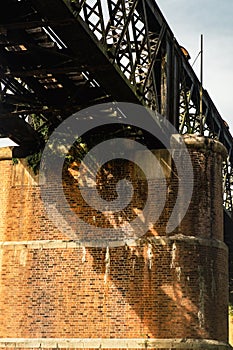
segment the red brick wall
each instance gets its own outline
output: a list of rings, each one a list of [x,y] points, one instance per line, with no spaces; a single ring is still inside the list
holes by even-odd
[[[60,231],[50,220],[41,201],[38,179],[32,175],[23,162],[13,166],[11,159],[0,161],[1,186],[0,191],[1,200],[0,207],[1,220],[0,225],[1,248],[0,301],[0,338],[115,338],[172,339],[176,338],[211,339],[227,342],[228,285],[227,250],[223,242],[221,166],[222,160],[221,147],[213,147],[210,143],[200,148],[200,140],[189,146],[194,172],[194,194],[188,211],[180,226],[168,236],[165,231],[165,225],[172,211],[177,191],[177,178],[170,173],[167,182],[173,190],[167,194],[166,206],[158,221],[145,236],[130,246],[109,248],[110,261],[106,261],[106,248],[85,248]],[[104,186],[102,190],[103,197],[114,196],[114,183],[121,177],[134,175],[133,184],[137,189],[132,202],[127,209],[119,214],[123,218],[133,218],[136,208],[142,208],[146,197],[146,185],[142,175],[136,177],[134,167],[123,162],[117,162],[108,168],[112,176],[108,187]],[[68,173],[64,171],[64,191],[74,210],[80,217],[91,222],[96,215],[95,224],[109,227],[109,223],[104,216],[84,207],[76,182],[72,177],[74,171],[69,168]],[[99,183],[103,182],[103,176],[99,175]]]
[[[152,244],[153,258],[151,268],[147,256],[148,245],[132,248],[118,248],[110,249],[110,269],[106,277],[105,249],[95,248],[86,248],[85,262],[82,262],[83,252],[81,248],[37,248],[21,246],[7,246],[3,248],[1,280],[1,301],[0,305],[1,317],[1,337],[43,337],[124,338],[143,338],[149,336],[153,338],[208,338],[222,340],[226,340],[226,295],[226,255],[224,250],[214,247],[203,246],[200,242],[189,243],[176,240],[160,243],[155,240]],[[213,308],[218,316],[213,318]]]

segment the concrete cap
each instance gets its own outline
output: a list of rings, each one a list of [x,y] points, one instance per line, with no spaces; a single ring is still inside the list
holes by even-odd
[[[13,156],[12,155],[13,147],[3,147],[1,148],[0,149],[0,160],[11,160]]]
[[[178,134],[171,138],[171,146],[175,148],[177,148],[175,146],[177,143],[180,137],[182,138],[187,148],[190,148],[198,150],[202,152],[206,152],[211,150],[212,152],[221,154],[221,155],[225,160],[227,157],[228,153],[226,148],[220,141],[205,136],[201,136],[193,134],[189,134],[181,135]]]

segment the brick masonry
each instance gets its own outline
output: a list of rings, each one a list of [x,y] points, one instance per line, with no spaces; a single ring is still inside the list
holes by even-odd
[[[13,166],[10,149],[2,151],[0,165],[1,186],[0,221],[1,258],[0,291],[0,347],[18,348],[137,348],[144,347],[169,349],[209,348],[213,349],[228,348],[228,260],[227,249],[223,241],[222,194],[221,169],[224,152],[223,146],[216,141],[190,136],[186,140],[192,160],[194,175],[194,188],[192,200],[186,215],[177,229],[167,235],[165,229],[176,199],[178,182],[172,162],[163,150],[154,152],[166,163],[167,188],[166,205],[158,220],[147,233],[129,245],[117,247],[83,247],[79,241],[59,230],[48,216],[41,199],[38,178],[32,174],[23,160]],[[146,179],[134,166],[123,161],[114,161],[99,173],[97,181],[103,199],[116,199],[115,184],[124,177],[131,179],[135,192],[130,205],[115,216],[109,217],[85,205],[78,187],[78,164],[73,164],[63,172],[64,193],[74,213],[89,224],[107,228],[133,219],[143,208],[147,195]],[[158,190],[159,202],[159,181],[155,178],[154,185]],[[55,173],[51,179],[56,180]]]

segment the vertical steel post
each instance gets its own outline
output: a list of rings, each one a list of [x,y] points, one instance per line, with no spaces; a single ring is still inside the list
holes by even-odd
[[[200,71],[200,134],[203,135],[203,102],[203,36],[201,33],[201,49],[200,54],[201,54]]]

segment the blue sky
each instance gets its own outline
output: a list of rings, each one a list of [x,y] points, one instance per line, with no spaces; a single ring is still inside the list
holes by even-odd
[[[233,134],[233,108],[232,104],[233,60],[233,0],[158,0],[156,1],[178,42],[187,49],[191,57],[190,63],[193,63],[200,49],[200,37],[203,33],[204,41],[204,78],[203,84],[224,120],[229,124],[231,133]],[[200,60],[198,59],[193,68],[199,78],[200,64]]]

